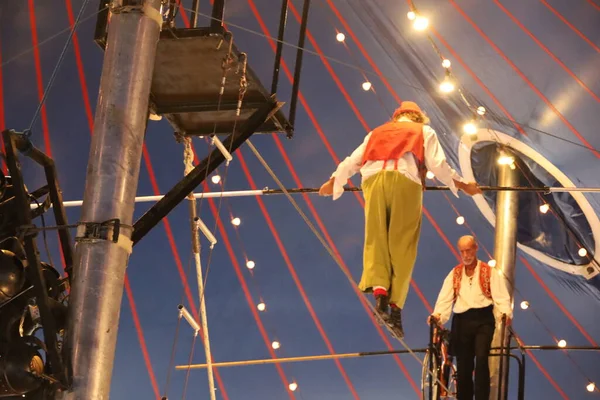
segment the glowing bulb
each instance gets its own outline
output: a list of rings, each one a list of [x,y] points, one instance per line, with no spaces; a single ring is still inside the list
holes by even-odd
[[[477,114],[481,115],[482,116],[486,113],[486,109],[482,106],[481,106],[477,108]]]
[[[540,206],[539,209],[542,214],[546,214],[549,210],[550,206],[548,204],[544,204]]]
[[[500,156],[498,160],[498,164],[503,165],[510,165],[514,163],[514,161],[513,157],[507,156]]]
[[[589,392],[593,392],[595,389],[595,384],[592,382],[590,382],[586,387],[587,391]]]
[[[272,348],[276,350],[280,348],[280,343],[277,341],[273,341],[272,344]]]
[[[525,310],[529,308],[529,302],[526,301],[522,301],[520,304],[521,309]]]
[[[435,178],[435,176],[433,172],[429,171],[427,171],[426,176],[426,178],[431,180]]]
[[[467,122],[463,127],[463,131],[467,134],[469,135],[473,135],[477,133],[477,125],[473,122]]]
[[[221,177],[218,175],[213,175],[211,179],[214,184],[218,184],[221,180]]]
[[[158,121],[162,120],[162,116],[160,115],[155,114],[151,112],[149,114],[149,119],[153,121]],[[25,397],[24,395],[23,397]]]
[[[450,68],[451,64],[451,61],[447,59],[444,59],[442,62],[442,67],[448,69],[446,68]]]
[[[566,340],[562,339],[558,341],[558,346],[562,348],[566,347],[567,345],[567,344]]]
[[[578,251],[578,255],[581,257],[585,257],[587,254],[587,250],[584,248],[580,248]]]
[[[371,83],[368,81],[367,81],[362,84],[362,86],[363,90],[368,91],[371,89]]]
[[[254,269],[255,265],[255,262],[251,260],[248,260],[246,264],[247,268],[250,269]]]
[[[463,225],[465,221],[465,218],[463,216],[459,216],[458,218],[457,216],[456,223],[459,225]]]
[[[236,217],[232,219],[231,222],[234,226],[239,226],[241,223],[241,219],[238,217]]]
[[[266,306],[264,302],[262,302],[257,305],[257,309],[260,311],[264,311],[266,308]]]
[[[296,390],[298,386],[297,383],[293,382],[289,384],[289,387],[288,385],[290,391],[294,391]]]
[[[488,265],[491,267],[495,267],[496,265],[496,260],[492,259],[490,261],[489,259]]]
[[[416,13],[413,11],[409,11],[407,14],[408,19],[411,20],[415,20],[416,17]]]
[[[338,42],[343,42],[345,39],[345,34],[340,32],[338,34],[337,32],[336,38]]]
[[[414,20],[413,26],[415,30],[421,31],[425,30],[428,26],[429,25],[429,21],[426,17],[420,16],[416,16]]]
[[[442,81],[442,82],[439,87],[439,90],[444,93],[449,93],[453,91],[454,91],[455,87],[454,82],[453,84],[452,80],[447,77]]]

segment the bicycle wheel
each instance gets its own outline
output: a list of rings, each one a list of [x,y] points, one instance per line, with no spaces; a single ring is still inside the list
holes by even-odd
[[[423,361],[421,382],[422,400],[429,400],[430,398],[429,365],[430,354],[430,350],[427,350],[424,357]],[[431,370],[433,374],[432,379],[432,383],[431,387],[432,395],[431,399],[435,400],[439,400],[439,386],[437,383],[436,379],[439,375],[439,361],[436,351],[434,353]]]

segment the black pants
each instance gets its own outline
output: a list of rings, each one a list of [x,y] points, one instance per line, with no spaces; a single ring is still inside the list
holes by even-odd
[[[495,321],[493,313],[493,306],[483,308],[471,309],[463,313],[455,314],[452,321],[451,344],[451,353],[456,356],[457,364],[457,400],[472,400],[475,394],[475,400],[489,400],[490,388],[490,375],[488,358],[495,328]],[[473,385],[473,371],[475,371],[475,385]]]

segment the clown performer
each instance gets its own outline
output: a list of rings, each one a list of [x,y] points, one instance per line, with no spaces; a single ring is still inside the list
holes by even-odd
[[[482,193],[476,183],[464,183],[459,175],[447,163],[444,152],[433,129],[426,124],[430,121],[415,102],[405,101],[393,114],[392,120],[376,128],[367,135],[361,145],[348,157],[340,163],[330,179],[321,186],[319,196],[333,196],[334,201],[344,193],[344,186],[350,178],[358,172],[362,175],[362,189],[365,200],[365,234],[362,275],[358,288],[365,293],[374,292],[376,316],[390,328],[394,335],[400,338],[404,337],[401,315],[401,311],[405,303],[416,258],[422,219],[422,204],[425,175],[428,169],[458,197],[459,189],[471,196]]]

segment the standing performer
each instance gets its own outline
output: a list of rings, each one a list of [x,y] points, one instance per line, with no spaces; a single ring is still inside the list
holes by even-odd
[[[462,236],[457,243],[463,261],[449,273],[444,282],[438,297],[433,314],[429,320],[430,324],[432,318],[442,325],[449,319],[454,304],[449,353],[457,357],[457,400],[472,400],[474,394],[476,400],[489,400],[490,390],[490,375],[488,358],[495,329],[495,315],[507,315],[507,327],[512,317],[511,299],[505,284],[504,278],[493,271],[489,265],[477,259],[477,244],[473,236]],[[473,387],[473,371],[475,371],[475,387]]]
[[[378,127],[368,134],[361,145],[339,165],[329,180],[321,186],[319,194],[323,196],[333,195],[333,200],[338,199],[344,191],[343,187],[352,176],[358,172],[362,175],[362,188],[365,199],[365,236],[363,270],[359,288],[363,292],[373,292],[376,300],[376,309],[378,317],[389,325],[393,332],[401,339],[404,335],[401,318],[401,312],[406,299],[417,253],[421,224],[423,195],[425,174],[428,168],[458,197],[457,188],[470,195],[479,194],[480,190],[475,183],[464,183],[459,175],[447,164],[444,152],[433,129],[426,124],[430,122],[415,102],[405,101],[394,113],[392,120]],[[388,315],[388,303],[392,309]]]

